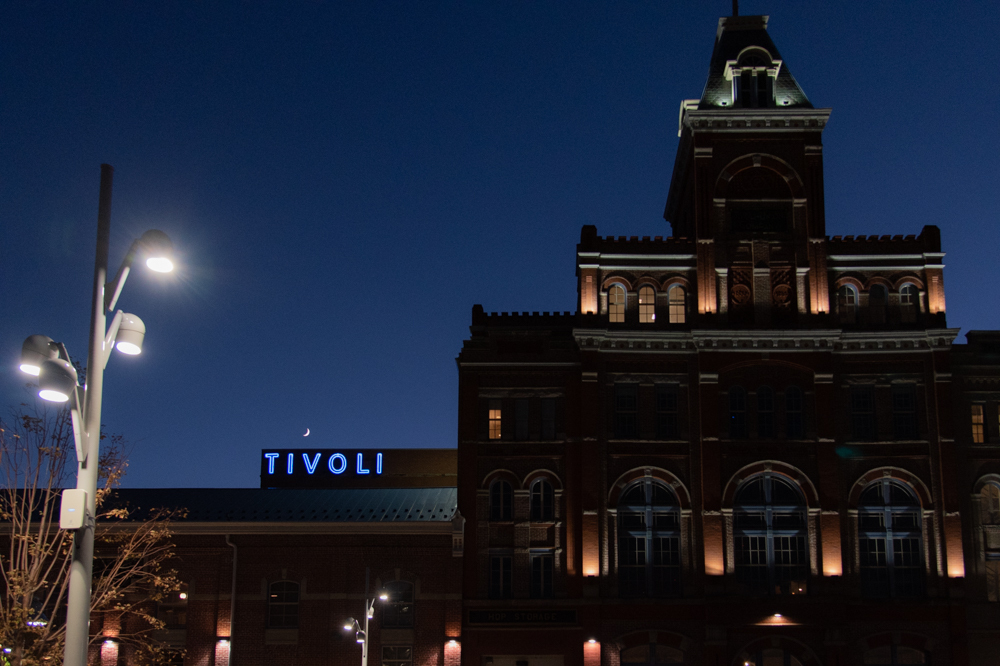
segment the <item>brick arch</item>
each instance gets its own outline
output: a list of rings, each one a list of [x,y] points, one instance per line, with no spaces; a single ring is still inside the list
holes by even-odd
[[[912,284],[918,288],[918,290],[925,291],[925,284],[920,278],[913,276],[905,276],[897,279],[893,284],[893,290],[897,292],[907,283]]]
[[[664,279],[660,288],[662,292],[668,292],[671,287],[678,286],[682,287],[690,293],[692,289],[692,285],[690,280],[684,276],[676,275]]]
[[[926,652],[930,652],[935,646],[936,642],[932,639],[917,633],[901,631],[894,632],[881,632],[859,639],[856,646],[860,657],[869,650],[876,648],[894,644],[912,648]]]
[[[854,287],[859,294],[865,291],[865,285],[859,278],[852,275],[844,275],[837,278],[834,283],[833,290],[835,294],[842,286],[847,285]]]
[[[883,466],[870,470],[857,479],[852,486],[848,496],[848,506],[852,509],[856,508],[862,491],[872,483],[887,477],[902,482],[912,489],[920,502],[922,509],[933,509],[933,503],[932,496],[927,486],[918,476],[902,468],[887,466]]]
[[[507,469],[496,469],[489,472],[484,478],[480,487],[482,489],[489,489],[493,482],[500,479],[508,481],[513,489],[520,487],[520,480],[515,473]]]
[[[802,199],[806,197],[806,191],[802,179],[794,168],[787,162],[773,155],[757,153],[744,155],[728,163],[717,178],[714,190],[714,198],[726,198],[731,181],[739,172],[752,168],[765,168],[775,172],[785,181],[789,188],[791,199]]]
[[[865,285],[865,291],[869,291],[872,286],[877,285],[882,285],[887,289],[887,293],[891,293],[894,291],[893,284],[890,280],[880,276],[870,276]]]
[[[648,276],[642,276],[635,280],[635,288],[637,292],[641,286],[647,285],[653,287],[655,292],[660,290],[660,284],[655,278]]]
[[[619,284],[624,287],[625,287],[626,291],[630,293],[634,291],[633,286],[631,281],[624,277],[619,275],[615,275],[606,278],[602,283],[601,290],[606,291],[614,284]]]
[[[778,635],[773,636],[757,638],[744,645],[734,656],[732,662],[733,666],[742,666],[749,660],[749,656],[757,651],[769,649],[782,649],[794,655],[805,666],[821,666],[822,663],[810,647],[804,643],[786,636]]]
[[[723,491],[722,506],[731,509],[737,488],[745,481],[764,472],[769,472],[783,476],[799,488],[806,502],[807,508],[819,508],[818,494],[815,486],[806,474],[796,467],[780,461],[772,460],[766,460],[752,463],[738,470],[728,481]]]
[[[678,504],[681,509],[691,509],[690,492],[675,474],[663,468],[655,467],[644,467],[630,470],[619,476],[612,485],[608,497],[608,506],[616,507],[622,490],[636,480],[645,478],[647,475],[671,488],[678,500]]]
[[[697,644],[688,637],[679,633],[661,630],[640,630],[620,635],[613,639],[613,643],[619,651],[648,644],[654,642],[659,645],[664,645],[681,651],[688,655]],[[693,660],[689,663],[698,663]]]
[[[974,494],[978,494],[982,492],[983,487],[989,484],[1000,486],[1000,473],[989,473],[979,477],[973,487]]]
[[[548,469],[541,468],[531,471],[524,477],[523,481],[519,487],[526,490],[530,488],[531,484],[536,480],[540,478],[544,478],[550,482],[554,490],[563,490],[563,485],[561,480],[556,473]]]

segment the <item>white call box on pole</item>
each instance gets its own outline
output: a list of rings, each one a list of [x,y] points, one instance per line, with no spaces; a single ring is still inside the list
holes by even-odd
[[[60,517],[60,529],[73,530],[82,528],[85,523],[87,503],[87,494],[85,490],[81,489],[67,489],[62,492],[62,497]]]

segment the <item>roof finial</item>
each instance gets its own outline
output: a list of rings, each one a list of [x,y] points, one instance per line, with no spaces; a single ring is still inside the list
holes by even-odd
[[[738,0],[733,0],[732,3],[732,16],[734,17],[738,17],[739,15],[739,11]]]

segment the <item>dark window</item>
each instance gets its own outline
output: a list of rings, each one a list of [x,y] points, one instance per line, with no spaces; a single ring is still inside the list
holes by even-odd
[[[529,439],[529,399],[517,399],[515,402],[515,439],[521,441]]]
[[[747,437],[746,416],[746,391],[741,387],[735,386],[730,389],[728,394],[729,410],[729,437],[735,439],[742,439]]]
[[[382,626],[388,628],[408,628],[414,625],[414,596],[412,583],[400,580],[387,582],[383,589],[388,597],[382,604],[383,612],[383,619]]]
[[[858,511],[860,568],[863,595],[870,597],[918,597],[923,592],[921,507],[914,493],[902,483],[891,479],[881,479],[868,486],[860,496]]]
[[[751,590],[759,594],[805,594],[807,585],[808,565],[806,507],[800,492],[792,483],[773,473],[765,473],[743,483],[736,492],[733,509],[734,523],[736,577]]]
[[[412,666],[412,648],[409,646],[382,646],[382,666]]]
[[[298,626],[299,584],[289,581],[278,581],[270,584],[269,588],[268,611],[268,628],[294,628]]]
[[[884,324],[886,320],[887,292],[885,287],[881,285],[873,285],[869,291],[869,302],[868,306],[869,312],[869,319],[872,324],[879,325]]]
[[[554,562],[552,553],[531,554],[531,577],[530,596],[533,598],[549,598],[553,597],[553,582]]]
[[[657,439],[677,439],[679,435],[678,414],[678,391],[676,386],[658,386],[656,392],[657,428]]]
[[[677,595],[680,591],[680,527],[678,502],[673,492],[663,485],[647,478],[624,490],[618,505],[618,567],[620,595],[627,596],[663,597]]]
[[[511,486],[508,482],[501,480],[497,480],[492,483],[490,487],[490,521],[508,521],[512,520],[512,490]]]
[[[856,320],[857,304],[857,293],[852,286],[844,285],[839,288],[837,292],[837,302],[839,318],[842,324],[854,324]]]
[[[915,386],[911,384],[892,386],[893,425],[894,437],[898,440],[908,440],[918,438],[916,403],[916,393]]]
[[[785,391],[786,438],[791,439],[800,439],[804,437],[803,414],[803,403],[802,390],[794,386],[789,386]]]
[[[743,666],[802,666],[801,661],[789,652],[778,648],[768,648],[746,655],[743,659]]]
[[[489,594],[490,598],[511,598],[511,584],[512,558],[508,555],[493,555],[490,559],[490,573]]]
[[[556,437],[556,400],[552,398],[546,398],[541,400],[541,414],[542,418],[541,429],[541,436],[543,440],[554,440]]]
[[[756,395],[757,399],[757,436],[760,438],[774,438],[774,394],[771,388],[766,386],[762,386],[757,389]]]
[[[181,588],[168,594],[164,599],[160,600],[157,604],[157,619],[163,622],[166,629],[182,629],[186,627],[186,617],[188,601],[188,585],[182,584]]]
[[[899,295],[900,301],[900,319],[902,323],[915,323],[919,306],[919,293],[916,287],[911,284],[906,284],[901,287]]]
[[[637,436],[637,384],[615,384],[615,409],[614,436],[619,439],[628,438],[633,438]]]
[[[552,485],[546,479],[538,479],[531,485],[530,500],[530,515],[532,521],[545,522],[549,522],[554,520],[554,493]]]
[[[666,664],[684,664],[684,653],[670,646],[654,643],[648,643],[621,650],[620,663],[632,666],[652,666]]]
[[[851,404],[851,427],[853,439],[861,441],[871,441],[875,439],[876,432],[875,425],[874,387],[869,385],[852,387],[850,396]]]

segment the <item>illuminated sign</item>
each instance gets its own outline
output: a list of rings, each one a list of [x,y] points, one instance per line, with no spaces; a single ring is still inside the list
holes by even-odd
[[[274,449],[261,450],[260,468],[261,488],[370,488],[413,487],[455,487],[457,468],[456,450],[430,449]]]

